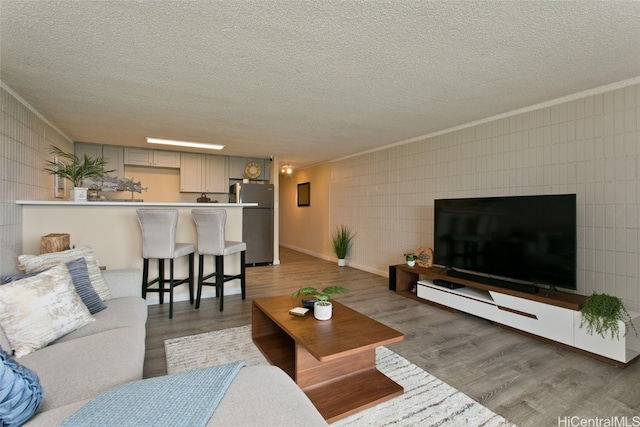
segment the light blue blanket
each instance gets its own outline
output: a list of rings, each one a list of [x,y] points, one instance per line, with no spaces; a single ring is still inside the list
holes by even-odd
[[[115,387],[97,396],[64,421],[60,426],[68,427],[125,426],[205,426],[232,382],[245,362],[236,362],[227,364],[160,377],[151,378]]]

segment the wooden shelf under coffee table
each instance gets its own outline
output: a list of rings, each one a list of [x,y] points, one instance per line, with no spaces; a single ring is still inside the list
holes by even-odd
[[[404,393],[402,387],[376,369],[375,362],[375,347],[404,340],[403,334],[333,300],[333,316],[331,320],[320,321],[314,318],[311,311],[302,317],[290,315],[288,310],[300,305],[300,300],[287,296],[253,299],[252,312],[252,339],[271,364],[278,366],[290,376],[306,394],[327,421],[332,422]]]

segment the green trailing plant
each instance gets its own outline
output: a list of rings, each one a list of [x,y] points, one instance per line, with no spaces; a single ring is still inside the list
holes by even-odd
[[[330,286],[319,290],[313,287],[304,287],[294,292],[291,296],[298,297],[309,297],[316,300],[320,302],[324,302],[328,301],[333,294],[342,295],[348,293],[348,289],[341,286]]]
[[[68,153],[55,146],[51,146],[48,152],[57,158],[57,162],[53,160],[47,160],[44,170],[52,174],[67,179],[72,182],[74,187],[81,186],[83,179],[92,177],[99,178],[108,173],[113,172],[113,170],[106,170],[107,161],[102,157],[94,158],[84,155],[82,159],[71,153]]]
[[[588,333],[593,334],[594,332],[600,335],[604,338],[607,332],[611,332],[611,338],[619,339],[619,325],[618,321],[622,321],[627,327],[624,336],[626,335],[630,327],[638,334],[628,312],[624,306],[620,298],[605,294],[598,294],[594,292],[591,296],[587,297],[582,307],[581,311],[582,317],[580,327],[586,326]]]
[[[405,253],[404,256],[406,261],[416,261],[418,257],[417,256],[415,253]]]
[[[345,259],[349,252],[352,246],[352,241],[355,235],[347,226],[343,225],[337,227],[335,231],[332,235],[332,244],[336,255],[338,259]]]

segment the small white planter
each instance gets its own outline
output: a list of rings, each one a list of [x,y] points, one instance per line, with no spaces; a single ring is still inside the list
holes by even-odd
[[[74,188],[70,190],[70,200],[76,202],[87,202],[87,196],[88,188],[84,187],[74,187]]]
[[[314,317],[319,320],[327,320],[331,319],[332,315],[332,304],[327,301],[319,301],[314,304]]]
[[[416,261],[414,260],[409,260],[411,261],[407,261],[407,265],[411,267],[414,267],[416,263]]]
[[[344,267],[346,265],[345,260],[346,259],[338,259],[338,266],[340,267]]]

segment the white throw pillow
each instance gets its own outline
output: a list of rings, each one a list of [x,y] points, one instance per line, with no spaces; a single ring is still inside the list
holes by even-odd
[[[103,301],[110,299],[111,295],[108,287],[102,276],[102,274],[96,261],[91,247],[87,246],[85,247],[70,249],[65,251],[36,255],[20,255],[18,259],[21,265],[28,273],[36,271],[43,271],[53,266],[71,261],[81,257],[85,259],[91,283],[94,289]]]
[[[88,324],[95,320],[75,290],[71,277],[66,266],[61,264],[35,276],[12,282],[0,286],[0,325],[4,331],[15,353],[15,357],[21,357],[46,346],[60,337]]]

